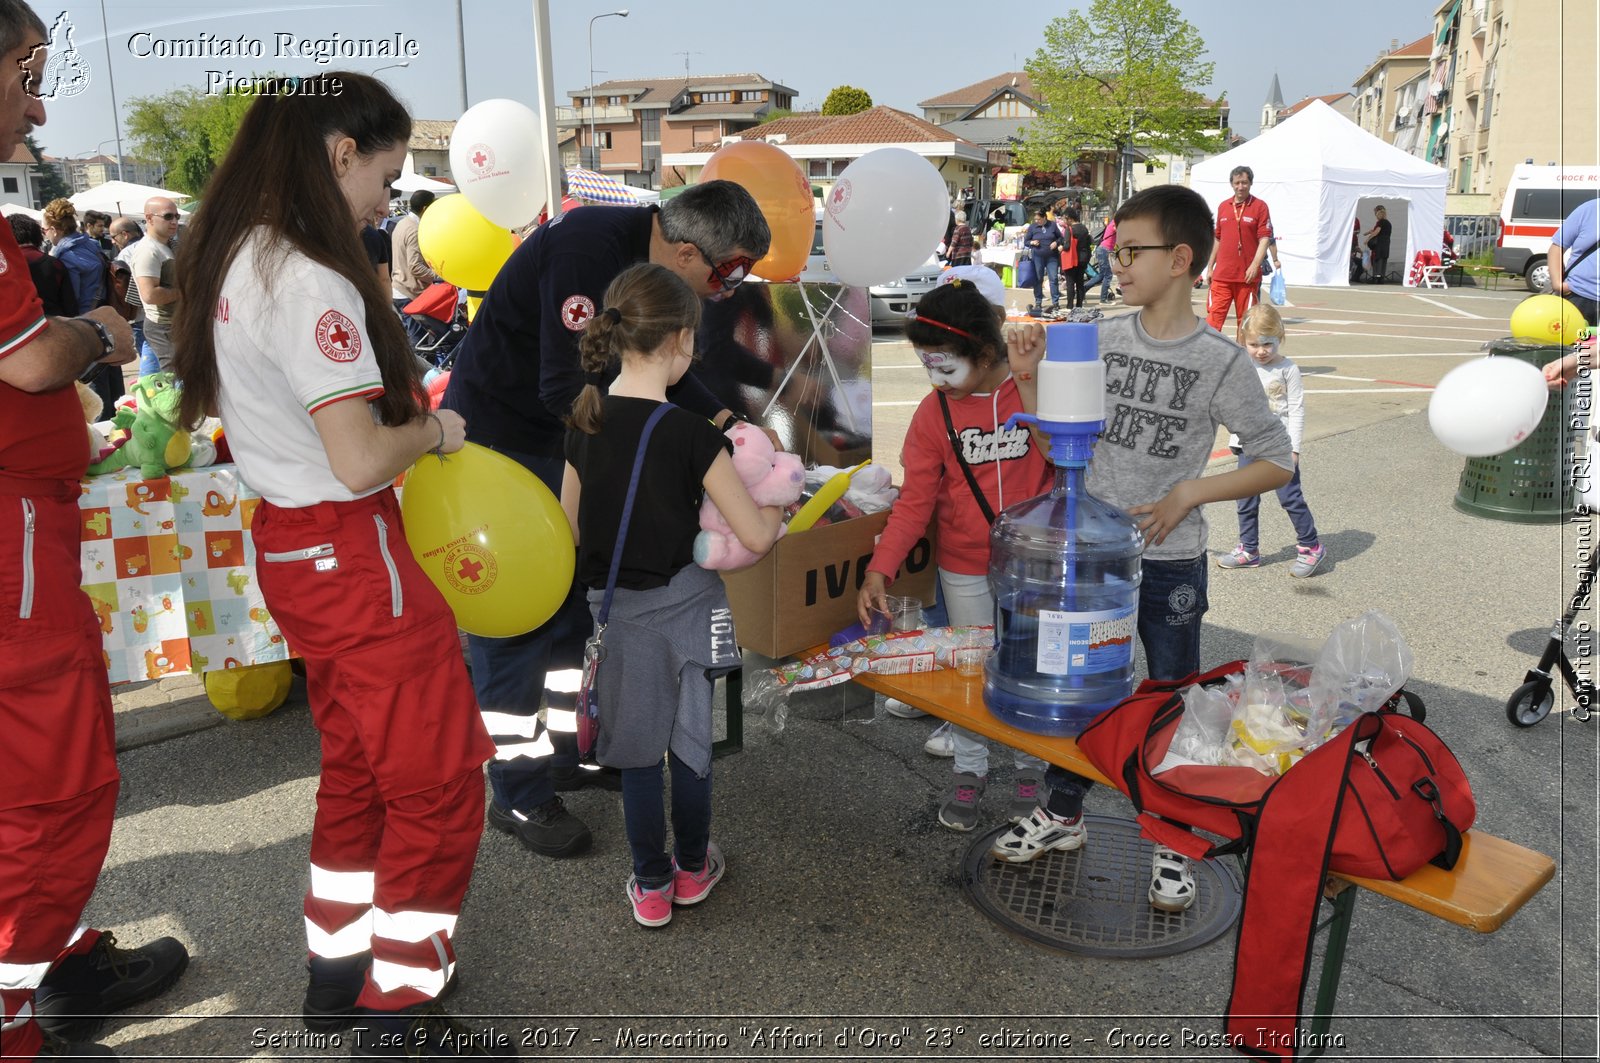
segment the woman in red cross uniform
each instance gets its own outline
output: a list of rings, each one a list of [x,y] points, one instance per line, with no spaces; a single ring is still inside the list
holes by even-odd
[[[437,1006],[454,970],[453,933],[481,834],[484,802],[481,766],[492,753],[464,666],[453,615],[412,559],[391,481],[424,454],[453,452],[464,444],[464,423],[451,411],[430,413],[402,325],[365,256],[358,229],[388,199],[405,157],[411,118],[380,82],[356,73],[328,73],[300,79],[270,79],[258,93],[185,241],[175,342],[186,419],[218,409],[242,478],[264,497],[252,526],[258,582],[272,615],[306,666],[312,717],[321,734],[322,764],[304,909],[311,975],[303,1014],[308,1028],[326,1032],[357,1023],[368,1056],[425,1044],[444,1057],[455,1025]]]

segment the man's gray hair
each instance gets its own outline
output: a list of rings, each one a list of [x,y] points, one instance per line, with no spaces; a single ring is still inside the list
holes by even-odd
[[[725,180],[716,180],[695,185],[661,205],[659,216],[662,236],[669,243],[689,242],[697,246],[716,263],[725,262],[739,249],[755,259],[763,258],[769,250],[771,239],[770,229],[756,201],[743,187]]]
[[[43,44],[49,40],[49,33],[41,19],[24,0],[0,0],[0,55],[7,54],[27,43],[32,43],[31,38]]]

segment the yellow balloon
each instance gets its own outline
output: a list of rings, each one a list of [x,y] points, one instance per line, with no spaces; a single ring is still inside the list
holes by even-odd
[[[1556,294],[1536,294],[1522,301],[1513,311],[1510,320],[1511,334],[1517,339],[1544,344],[1568,346],[1578,341],[1587,324],[1581,312],[1570,302]]]
[[[444,456],[426,455],[409,470],[403,487],[402,508],[407,540],[420,567],[445,597],[461,629],[479,636],[505,638],[531,631],[552,617],[568,594],[575,567],[575,546],[567,520],[554,494],[532,473],[516,461],[470,442],[462,450]]]
[[[477,311],[482,301],[482,296],[477,296],[469,295],[466,300],[466,310],[469,324],[474,320]]]
[[[512,233],[491,223],[470,203],[465,195],[455,194],[436,200],[422,217],[418,232],[419,248],[424,258],[440,277],[456,286],[479,291],[487,290],[494,277],[516,246]]]

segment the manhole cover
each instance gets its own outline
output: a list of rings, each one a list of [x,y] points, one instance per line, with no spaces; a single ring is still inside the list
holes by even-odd
[[[1243,906],[1239,880],[1230,865],[1218,860],[1194,862],[1199,898],[1187,912],[1167,913],[1151,907],[1148,896],[1153,845],[1139,836],[1137,824],[1122,818],[1088,815],[1088,844],[1074,852],[1053,851],[1025,864],[1005,863],[988,856],[989,847],[1009,825],[988,833],[974,843],[963,862],[964,887],[978,908],[1006,930],[1047,948],[1092,956],[1147,957],[1171,955],[1200,947],[1228,931]]]

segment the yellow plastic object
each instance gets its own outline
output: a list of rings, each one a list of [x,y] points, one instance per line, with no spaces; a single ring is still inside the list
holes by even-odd
[[[457,452],[442,456],[426,454],[408,471],[401,503],[406,536],[416,561],[445,598],[462,630],[485,637],[505,638],[529,632],[553,616],[569,592],[575,567],[575,544],[564,512],[551,490],[522,464],[484,447],[469,443]]]
[[[1537,294],[1524,299],[1513,311],[1510,318],[1511,333],[1516,339],[1543,344],[1568,346],[1576,342],[1587,324],[1577,307],[1560,296],[1552,294]]]
[[[206,672],[203,679],[208,699],[221,714],[233,720],[249,720],[266,716],[282,705],[288,697],[293,677],[291,666],[288,660]]]
[[[788,533],[793,534],[810,529],[848,490],[853,475],[871,462],[865,461],[854,467],[837,473],[824,483],[813,497],[802,506],[788,522]]]

